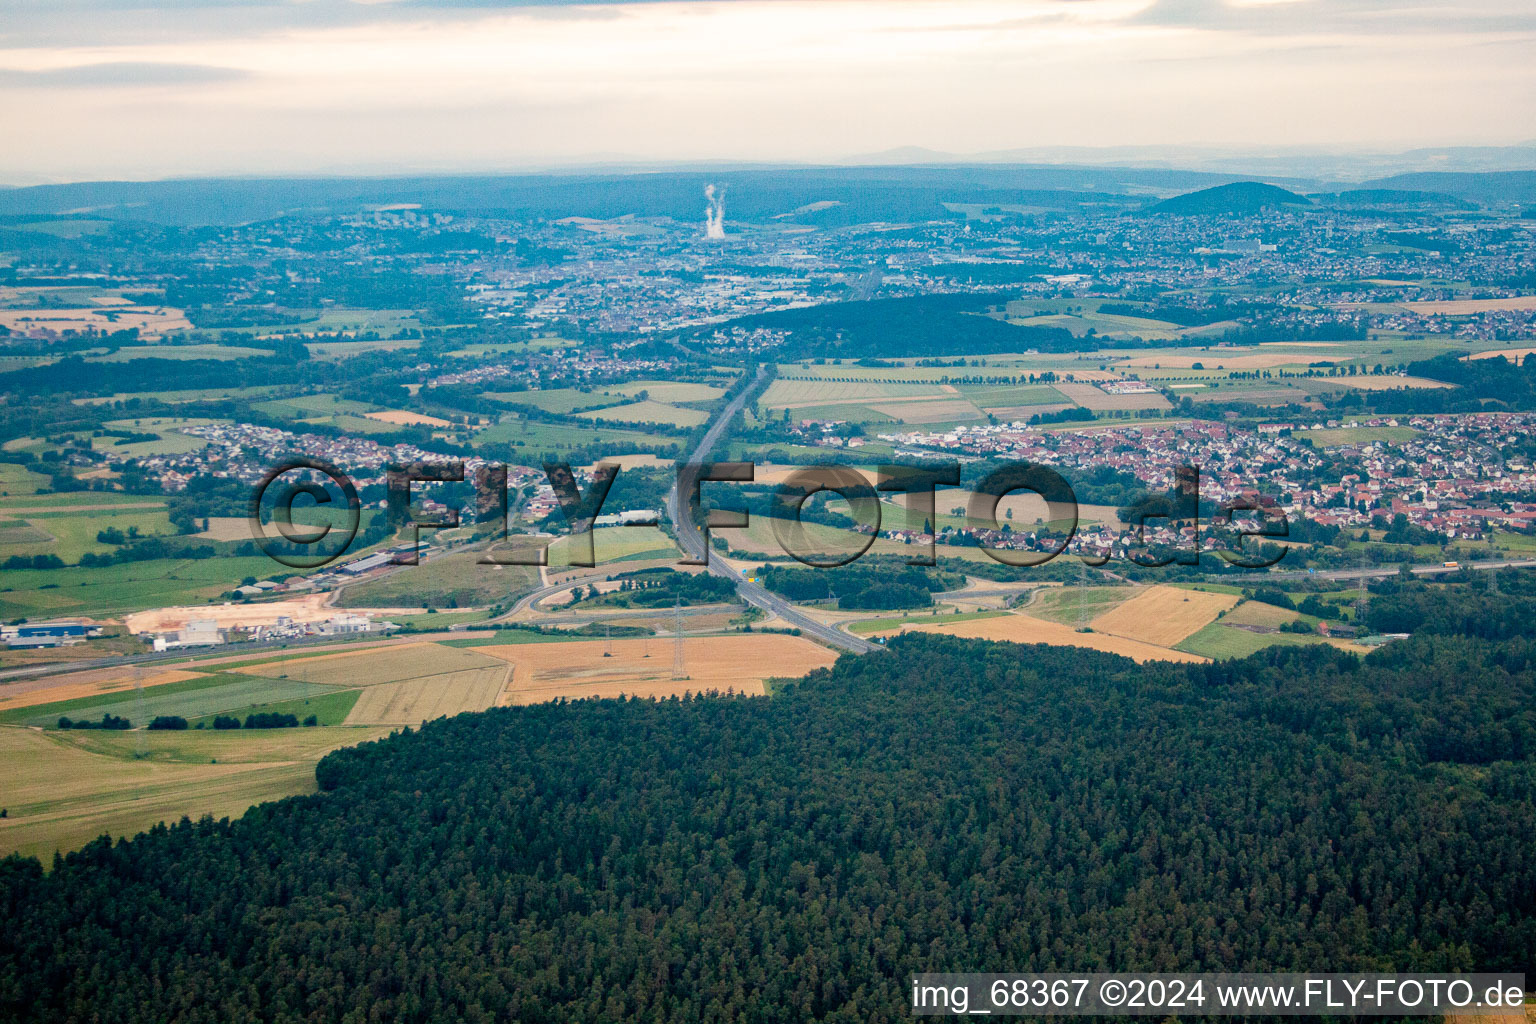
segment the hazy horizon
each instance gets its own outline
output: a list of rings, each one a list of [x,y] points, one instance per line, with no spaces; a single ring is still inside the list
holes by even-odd
[[[422,0],[219,3],[208,0],[70,0],[17,5],[0,37],[0,87],[8,145],[0,179],[10,183],[179,177],[523,171],[609,164],[838,163],[908,147],[965,155],[1064,147],[1381,154],[1428,147],[1528,144],[1536,117],[1536,78],[1526,57],[1536,39],[1536,10],[1516,0],[1481,0],[1472,4],[1297,0],[903,0],[754,0],[591,4]]]

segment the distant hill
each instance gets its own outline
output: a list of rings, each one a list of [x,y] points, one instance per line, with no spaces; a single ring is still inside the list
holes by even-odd
[[[1464,210],[1475,209],[1477,205],[1447,193],[1397,189],[1363,188],[1331,193],[1316,194],[1308,197],[1315,201],[1326,205],[1354,209],[1411,209],[1426,208]]]
[[[1221,185],[1173,197],[1151,207],[1150,212],[1179,215],[1238,215],[1255,213],[1265,209],[1293,206],[1312,206],[1311,200],[1275,185],[1249,181]]]
[[[963,208],[1138,209],[1152,197],[1184,192],[1149,208],[1152,212],[1179,214],[1243,214],[1266,208],[1311,205],[1297,192],[1233,175],[1158,168],[1081,167],[986,164],[947,166],[931,165],[773,168],[735,166],[640,173],[583,173],[344,178],[198,179],[142,182],[95,182],[0,188],[0,219],[89,214],[95,218],[192,226],[256,222],[291,215],[342,215],[384,205],[413,203],[428,211],[533,218],[643,216],[703,222],[703,188],[711,183],[725,190],[727,232],[733,222],[793,222],[828,227],[867,222],[920,223],[959,218]],[[1536,172],[1406,174],[1360,184],[1368,193],[1439,193],[1475,203],[1536,202]],[[1312,180],[1294,182],[1295,189],[1348,196],[1341,185]],[[1266,181],[1292,182],[1264,172]]]
[[[266,220],[290,214],[339,215],[382,205],[412,203],[430,211],[557,219],[569,216],[604,218],[631,215],[703,222],[703,188],[711,183],[725,190],[727,232],[732,222],[793,221],[828,226],[866,222],[916,223],[955,218],[954,204],[985,207],[1026,206],[1059,209],[1109,205],[1138,206],[1148,192],[1163,194],[1229,182],[1234,176],[1156,169],[995,166],[872,166],[839,168],[719,168],[641,173],[596,173],[338,178],[200,179],[141,182],[87,182],[0,190],[0,217],[56,216],[84,210],[99,218],[179,225],[233,224]]]
[[[1495,205],[1503,203],[1536,203],[1536,170],[1521,170],[1481,173],[1433,172],[1400,174],[1363,183],[1366,188],[1439,192],[1486,205]]]

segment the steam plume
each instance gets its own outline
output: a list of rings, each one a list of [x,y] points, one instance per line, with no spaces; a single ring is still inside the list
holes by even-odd
[[[725,239],[724,222],[724,189],[717,190],[715,185],[710,184],[705,187],[705,194],[707,202],[706,213],[706,237],[710,239]]]

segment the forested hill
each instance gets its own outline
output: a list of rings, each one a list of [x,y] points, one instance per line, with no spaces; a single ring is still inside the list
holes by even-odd
[[[44,873],[36,861],[8,860],[0,871],[0,1019],[35,1021],[688,1021],[906,1020],[907,977],[915,971],[1094,969],[1526,970],[1536,959],[1536,642],[1426,636],[1397,643],[1362,661],[1327,647],[1275,648],[1237,664],[1144,666],[1088,651],[906,636],[881,657],[845,658],[773,697],[555,704],[466,715],[329,757],[318,767],[323,793],[256,808],[236,823],[187,823],[114,846],[99,842]]]
[[[1238,182],[1204,189],[1170,198],[1156,204],[1150,210],[1154,213],[1193,215],[1205,214],[1231,216],[1256,214],[1265,209],[1312,205],[1311,200],[1279,187],[1259,182]]]

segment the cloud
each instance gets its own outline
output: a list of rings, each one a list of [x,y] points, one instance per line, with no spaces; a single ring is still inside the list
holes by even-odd
[[[0,86],[27,88],[89,88],[203,84],[236,80],[249,77],[249,73],[238,69],[198,64],[123,61],[87,64],[43,70],[0,69]]]
[[[1428,4],[1414,0],[1154,0],[1131,20],[1137,24],[1175,28],[1235,31],[1260,34],[1316,34],[1323,33],[1393,35],[1421,32],[1452,32],[1458,34],[1485,32],[1527,32],[1536,30],[1536,9],[1526,0],[1485,0],[1452,4]]]

